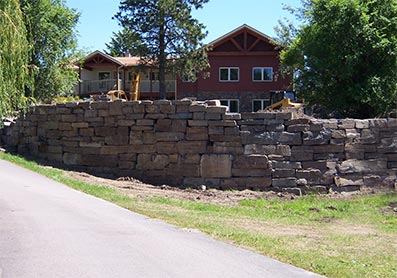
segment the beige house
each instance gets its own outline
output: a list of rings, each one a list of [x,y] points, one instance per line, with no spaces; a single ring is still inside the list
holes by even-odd
[[[142,65],[139,57],[132,57],[128,54],[124,57],[113,57],[100,51],[96,51],[85,57],[79,67],[79,75],[80,81],[76,88],[76,94],[80,96],[87,96],[97,94],[105,93],[111,90],[122,90],[129,94],[131,88],[131,84],[139,72],[140,75],[140,99],[155,99],[159,97],[159,84],[158,67],[147,65]],[[174,75],[168,74],[166,77],[166,88],[167,98],[175,98],[176,92],[176,80]]]

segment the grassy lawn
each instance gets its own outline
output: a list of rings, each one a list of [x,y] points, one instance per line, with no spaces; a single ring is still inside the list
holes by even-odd
[[[280,260],[311,271],[331,277],[397,277],[397,193],[367,195],[347,198],[336,198],[328,196],[307,196],[288,201],[276,199],[243,200],[237,205],[217,205],[194,201],[184,201],[162,197],[140,199],[127,197],[126,193],[113,188],[92,185],[65,177],[63,170],[43,167],[34,162],[8,154],[0,153],[0,159],[5,159],[49,177],[73,188],[112,202],[136,212],[152,217],[162,219],[169,223],[185,228],[203,231],[211,236]]]

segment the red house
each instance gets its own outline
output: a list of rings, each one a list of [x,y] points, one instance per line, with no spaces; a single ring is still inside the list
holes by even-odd
[[[210,69],[209,68],[210,77],[205,79],[201,78],[194,82],[188,81],[178,80],[177,85],[177,90],[178,98],[190,97],[194,97],[200,100],[215,99],[219,99],[223,105],[227,105],[230,112],[246,112],[257,111],[262,109],[270,104],[271,92],[289,90],[291,85],[291,78],[283,78],[279,70],[280,62],[279,58],[280,46],[269,37],[247,25],[242,26],[219,38],[211,43],[212,49],[208,54]]]

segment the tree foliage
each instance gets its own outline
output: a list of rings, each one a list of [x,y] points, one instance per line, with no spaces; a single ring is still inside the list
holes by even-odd
[[[134,56],[139,55],[139,50],[141,46],[139,39],[139,35],[127,28],[123,28],[122,30],[117,32],[113,32],[113,36],[109,44],[105,44],[107,49],[106,53],[112,56],[116,57],[120,57],[124,56],[128,52]]]
[[[17,109],[26,105],[27,101],[24,95],[24,88],[30,84],[29,79],[28,63],[29,45],[26,36],[26,31],[21,10],[18,0],[2,0],[0,3],[0,85],[0,118],[11,113]]]
[[[76,11],[65,6],[64,0],[20,0],[22,10],[25,16],[25,23],[29,41],[32,45],[32,49],[30,53],[29,64],[31,65],[34,82],[33,90],[28,90],[27,94],[33,96],[38,99],[44,99],[51,98],[55,96],[69,94],[73,92],[73,85],[77,80],[77,72],[71,67],[72,63],[72,59],[75,55],[77,41],[74,29],[78,21],[79,15]]]
[[[282,63],[296,73],[295,83],[296,89],[308,104],[319,104],[348,116],[365,117],[384,115],[396,109],[397,101],[397,0],[304,0],[302,9],[294,11],[303,24],[297,31],[295,38],[281,54]]]
[[[206,49],[201,42],[205,37],[204,26],[191,16],[192,8],[196,9],[200,8],[209,0],[124,0],[120,2],[119,11],[115,16],[123,28],[125,28],[138,35],[138,42],[141,46],[137,48],[139,55],[145,63],[151,62],[159,66],[159,73],[160,98],[164,99],[166,90],[165,83],[165,75],[166,71],[171,71],[177,73],[194,80],[197,73],[209,67],[207,56]]]

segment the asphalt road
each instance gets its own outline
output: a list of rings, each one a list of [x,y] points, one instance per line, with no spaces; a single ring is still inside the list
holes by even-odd
[[[316,275],[297,268],[233,246],[213,240],[198,232],[191,232],[136,214],[107,202],[71,189],[42,176],[7,162],[0,160],[0,278],[21,277],[25,278],[69,277],[95,278],[106,277],[259,277],[318,277]]]

